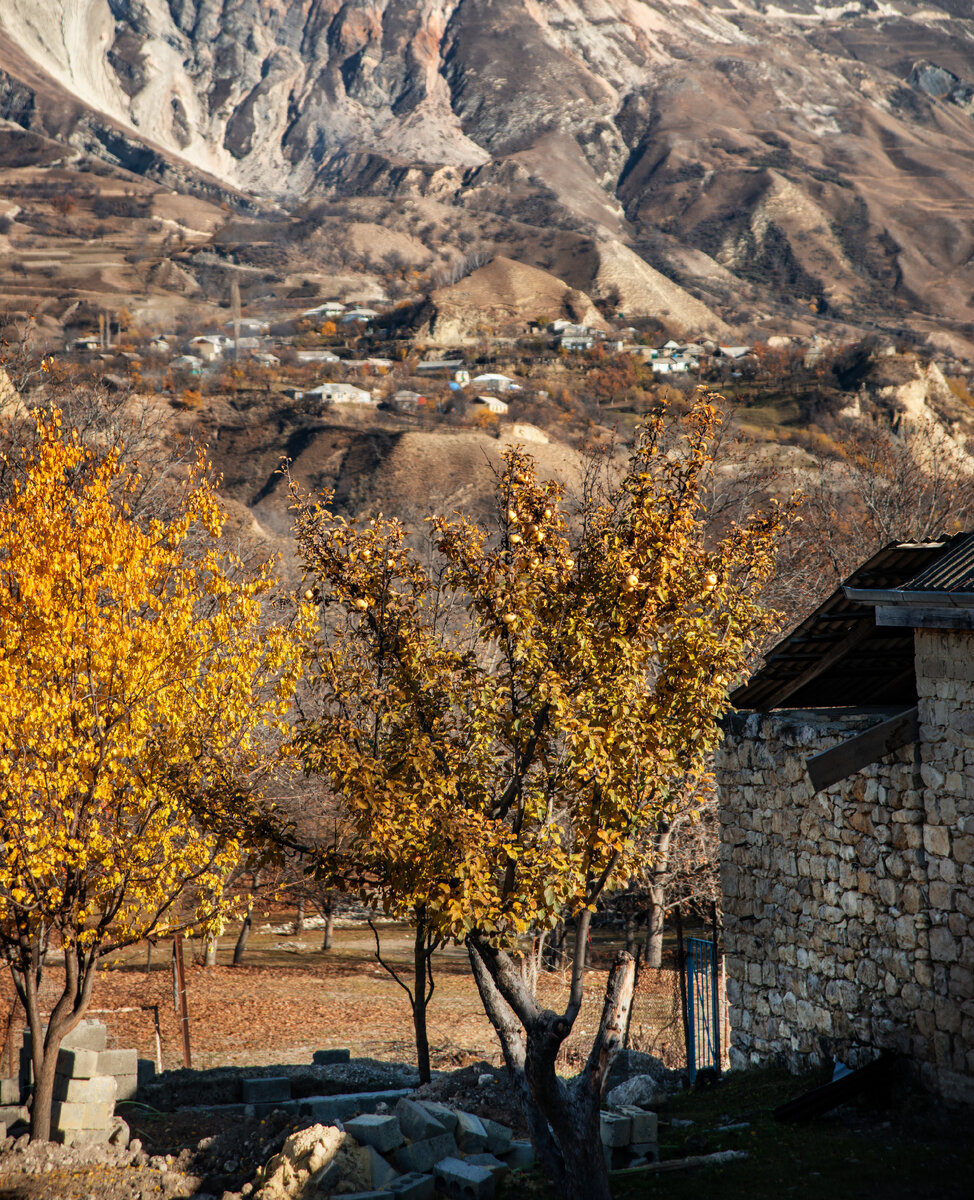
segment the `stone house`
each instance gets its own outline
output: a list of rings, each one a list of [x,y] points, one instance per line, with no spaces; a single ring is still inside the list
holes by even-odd
[[[717,765],[721,828],[721,862],[733,1065],[784,1059],[794,1070],[832,1057],[856,1066],[887,1050],[903,1054],[925,1085],[947,1097],[974,1102],[974,534],[942,542],[891,546],[875,555],[769,654],[762,670],[735,692]]]

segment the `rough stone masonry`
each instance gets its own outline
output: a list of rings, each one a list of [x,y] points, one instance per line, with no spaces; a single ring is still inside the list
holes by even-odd
[[[717,765],[722,825],[722,865],[732,1062],[737,1066],[783,1057],[794,1070],[832,1056],[857,1066],[885,1048],[905,1054],[927,1086],[949,1098],[974,1102],[974,632],[919,629],[914,633],[920,740],[816,794],[805,769],[805,759],[877,721],[876,715],[841,716],[836,710],[777,711],[733,716]]]

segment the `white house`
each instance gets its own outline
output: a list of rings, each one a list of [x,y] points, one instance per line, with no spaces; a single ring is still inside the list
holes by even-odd
[[[317,398],[323,401],[337,403],[374,404],[371,392],[345,383],[326,382],[313,389],[303,392],[300,399]]]
[[[559,346],[562,350],[573,352],[589,350],[594,346],[596,338],[591,334],[580,335],[572,334],[562,334],[558,341]]]
[[[651,367],[654,374],[686,373],[697,364],[685,359],[674,359],[658,359],[652,361]]]
[[[739,359],[744,357],[751,353],[751,346],[727,346],[721,345],[719,348],[722,356],[732,359]]]
[[[340,361],[339,356],[330,351],[326,350],[296,350],[296,357],[299,363],[336,363]]]
[[[345,305],[336,301],[329,301],[301,313],[301,317],[321,317],[327,319],[340,317],[345,311]]]
[[[180,371],[184,371],[193,375],[200,375],[203,364],[203,360],[199,357],[192,355],[182,355],[171,360],[170,367],[175,370]]]
[[[496,397],[485,395],[478,395],[474,401],[475,406],[483,408],[484,406],[491,412],[499,415],[503,415],[507,413],[509,409],[508,403],[503,401]]]
[[[365,308],[356,308],[346,311],[341,319],[343,324],[347,324],[355,322],[369,323],[380,315],[376,310]]]
[[[254,362],[261,366],[268,367],[274,367],[280,365],[280,359],[272,353],[258,353],[253,355]]]
[[[519,385],[511,378],[499,373],[486,373],[473,377],[470,381],[475,387],[492,388],[498,391],[518,390]]]

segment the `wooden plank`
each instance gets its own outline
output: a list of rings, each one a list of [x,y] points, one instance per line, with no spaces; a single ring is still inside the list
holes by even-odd
[[[850,651],[869,638],[874,628],[872,622],[862,621],[844,638],[835,644],[832,649],[815,658],[813,662],[798,675],[779,685],[761,704],[761,709],[765,711],[777,707],[807,684],[825,672]]]
[[[886,627],[900,627],[933,629],[937,628],[966,630],[974,628],[974,609],[957,607],[935,606],[928,607],[895,605],[879,605],[876,609],[876,625]]]
[[[815,791],[820,791],[906,745],[914,742],[919,738],[918,709],[914,706],[843,742],[806,760],[806,766]]]

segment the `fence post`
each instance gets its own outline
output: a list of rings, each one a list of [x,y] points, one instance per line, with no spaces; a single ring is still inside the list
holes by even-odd
[[[689,1022],[687,989],[685,948],[682,921],[681,906],[676,904],[674,912],[677,932],[677,955],[684,1042],[687,1060],[688,1073],[691,1069],[691,1038]]]
[[[188,1010],[183,952],[183,935],[178,934],[174,936],[173,949],[175,967],[176,985],[182,1034],[184,1067],[191,1068],[191,1059]]]
[[[712,941],[711,970],[711,980],[714,1038],[714,1056],[716,1073],[719,1078],[722,1072],[721,1043],[721,1007],[718,964],[718,930],[716,902],[711,902]]]

